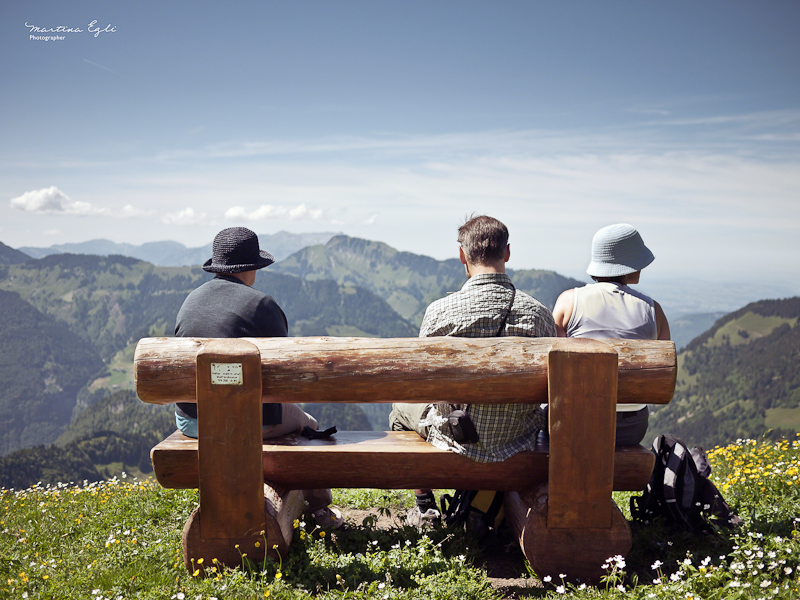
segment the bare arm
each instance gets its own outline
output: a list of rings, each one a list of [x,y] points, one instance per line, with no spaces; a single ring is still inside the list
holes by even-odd
[[[554,306],[553,315],[555,322],[556,331],[558,337],[567,337],[566,330],[573,311],[574,303],[574,290],[570,289],[563,292],[558,298]]]
[[[658,340],[670,340],[671,338],[669,324],[663,310],[659,304],[660,303],[654,301],[654,305],[655,311],[658,336]]]

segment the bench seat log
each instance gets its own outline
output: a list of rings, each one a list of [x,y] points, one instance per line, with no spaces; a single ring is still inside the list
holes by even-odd
[[[414,432],[340,431],[328,440],[308,440],[295,434],[263,443],[263,481],[280,486],[307,489],[334,487],[354,488],[412,489],[418,486],[423,488],[488,489],[523,491],[547,480],[549,453],[546,449],[519,453],[504,461],[493,463],[479,463],[429,444]],[[197,489],[199,480],[197,441],[176,431],[150,451],[157,481],[165,488],[180,489]],[[641,446],[615,448],[613,488],[617,491],[641,491],[648,481],[654,464],[654,454]]]
[[[631,545],[630,528],[611,498],[611,491],[643,490],[652,470],[655,455],[641,446],[614,448],[616,403],[668,404],[674,391],[678,367],[673,342],[509,337],[480,339],[448,338],[246,338],[240,339],[144,338],[136,348],[134,371],[138,396],[147,403],[164,404],[177,401],[198,402],[199,441],[175,432],[150,451],[156,477],[165,488],[200,488],[201,504],[185,525],[183,538],[185,567],[194,570],[197,558],[217,558],[231,566],[240,564],[243,547],[255,552],[261,539],[284,555],[292,536],[291,520],[303,509],[302,494],[295,490],[334,487],[506,489],[506,514],[535,573],[556,576],[566,572],[569,579],[598,580],[602,561],[614,554],[626,555]],[[306,440],[296,434],[265,442],[260,439],[259,403],[265,402],[399,402],[516,403],[549,403],[550,448],[520,453],[499,463],[479,463],[429,445],[414,432],[339,432],[332,439]]]

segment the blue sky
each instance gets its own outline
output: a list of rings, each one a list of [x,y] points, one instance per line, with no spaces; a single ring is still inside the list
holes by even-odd
[[[129,244],[171,239],[192,246],[205,245],[223,227],[242,224],[260,233],[330,231],[386,242],[393,247],[442,259],[455,256],[455,230],[467,213],[487,213],[504,221],[511,231],[512,268],[549,268],[579,276],[588,264],[591,234],[615,221],[636,225],[657,257],[646,275],[658,279],[691,275],[717,281],[789,282],[800,292],[800,2],[538,2],[155,2],[7,0],[0,9],[0,241],[11,246],[40,246],[102,238]],[[30,39],[57,34],[64,40]],[[48,32],[62,26],[83,31]]]

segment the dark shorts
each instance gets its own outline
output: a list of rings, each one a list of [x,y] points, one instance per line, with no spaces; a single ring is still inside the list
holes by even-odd
[[[646,406],[639,411],[617,412],[615,446],[628,446],[639,445],[642,441],[648,429],[649,413],[649,407]],[[542,430],[539,435],[537,443],[549,443],[549,437],[546,430]]]

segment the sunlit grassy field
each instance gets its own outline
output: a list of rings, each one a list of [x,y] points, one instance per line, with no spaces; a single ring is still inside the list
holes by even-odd
[[[64,484],[20,490],[3,490],[0,503],[0,598],[73,598],[77,599],[162,598],[186,600],[220,598],[503,598],[509,591],[494,588],[481,564],[503,544],[480,542],[461,532],[438,529],[424,534],[401,526],[377,528],[378,512],[410,505],[411,494],[371,490],[336,490],[335,501],[345,507],[374,509],[372,515],[340,532],[322,531],[310,521],[296,521],[297,531],[289,555],[276,562],[257,557],[245,557],[242,568],[228,569],[215,564],[197,566],[193,573],[187,572],[181,561],[181,528],[197,501],[196,490],[162,490],[155,482],[123,478],[96,484]],[[519,574],[535,586],[516,593],[536,597],[619,598],[800,598],[797,567],[800,563],[800,442],[760,443],[748,440],[710,451],[714,482],[744,522],[740,528],[701,537],[673,531],[659,524],[633,523],[634,547],[626,560],[609,557],[606,580],[599,586],[575,585],[556,580],[540,582],[522,566]],[[617,494],[616,500],[625,511],[630,494]],[[507,553],[518,552],[509,544]]]

